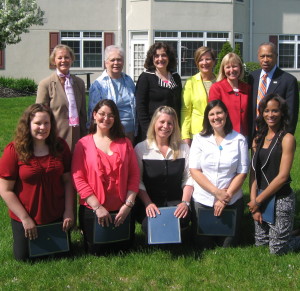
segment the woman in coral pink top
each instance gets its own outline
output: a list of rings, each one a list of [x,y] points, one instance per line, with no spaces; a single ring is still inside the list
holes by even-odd
[[[90,134],[83,138],[76,144],[72,164],[72,173],[74,182],[80,198],[79,220],[81,229],[83,230],[85,246],[87,251],[93,254],[98,254],[101,250],[100,245],[93,242],[94,230],[93,226],[96,214],[98,223],[103,227],[108,226],[113,223],[117,227],[124,223],[132,208],[134,206],[136,195],[139,189],[139,182],[140,176],[136,156],[130,141],[125,136],[116,105],[112,100],[104,99],[99,102],[95,107],[92,114],[90,130]],[[120,243],[112,243],[105,246],[120,248],[127,248],[132,243],[134,234],[134,222],[132,218],[131,232],[130,239],[120,245]],[[112,214],[113,212],[117,214],[113,219]]]
[[[209,92],[209,102],[213,100],[219,99],[226,105],[234,130],[242,134],[247,137],[249,135],[248,128],[248,114],[250,90],[250,86],[246,83],[242,81],[244,74],[244,68],[242,62],[240,58],[237,54],[233,53],[228,53],[222,60],[218,77],[217,82],[212,85]]]

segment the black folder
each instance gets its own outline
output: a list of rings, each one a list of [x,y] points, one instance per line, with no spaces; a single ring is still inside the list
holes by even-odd
[[[29,250],[29,257],[35,257],[54,254],[63,252],[67,252],[70,250],[69,245],[69,238],[67,232],[62,231],[62,221],[57,223],[49,224],[45,225],[41,225],[37,226],[38,238],[33,240],[28,240]]]
[[[236,209],[224,209],[221,216],[214,216],[214,208],[198,208],[198,226],[197,233],[198,235],[217,236],[234,236],[235,232],[236,224]]]
[[[111,215],[113,222],[108,225],[110,226],[106,226],[102,227],[103,226],[98,223],[98,219],[96,215],[95,214],[94,225],[94,235],[93,240],[94,244],[103,244],[114,243],[123,241],[131,239],[130,238],[130,227],[131,229],[130,220],[130,214],[127,216],[123,224],[122,224],[117,227],[115,227],[114,222],[114,220],[117,214],[111,214]]]
[[[153,218],[148,217],[148,244],[162,244],[181,243],[181,238],[180,225],[179,218],[174,217],[174,213],[177,207],[163,207],[159,209],[161,214]]]

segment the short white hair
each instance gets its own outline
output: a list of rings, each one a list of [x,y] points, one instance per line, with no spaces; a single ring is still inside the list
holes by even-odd
[[[117,50],[119,52],[123,59],[124,59],[124,49],[121,47],[117,45],[110,45],[105,48],[104,57],[106,62],[109,58],[109,56],[112,51]]]

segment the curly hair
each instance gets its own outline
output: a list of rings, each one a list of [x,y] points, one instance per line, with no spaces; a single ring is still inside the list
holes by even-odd
[[[219,107],[227,114],[227,116],[224,128],[225,135],[226,135],[232,132],[233,127],[232,124],[227,107],[226,106],[222,101],[217,99],[212,101],[207,104],[204,114],[203,126],[203,130],[200,133],[201,136],[208,136],[214,133],[214,131],[211,125],[208,117],[209,113],[213,108],[218,106]]]
[[[283,99],[280,95],[273,93],[267,95],[260,101],[258,110],[259,114],[256,120],[256,125],[257,131],[255,139],[256,146],[264,139],[267,134],[268,130],[268,126],[264,118],[263,114],[266,108],[269,101],[274,100],[279,103],[279,108],[281,113],[281,117],[279,126],[278,131],[288,132],[289,123],[288,106],[285,99]],[[281,135],[282,137],[285,135]]]
[[[150,47],[147,53],[146,59],[144,65],[145,68],[150,71],[155,71],[156,68],[153,62],[153,59],[156,54],[156,51],[163,48],[165,51],[168,57],[169,61],[167,67],[167,71],[172,72],[176,71],[177,69],[177,61],[175,53],[172,47],[171,47],[166,43],[160,42],[156,42],[158,43],[155,43],[151,46]]]
[[[89,133],[92,134],[96,133],[97,129],[97,125],[95,122],[94,117],[94,113],[97,113],[100,108],[104,106],[108,106],[111,110],[111,111],[114,116],[114,121],[113,125],[110,130],[110,138],[113,140],[120,138],[124,138],[125,137],[124,128],[121,122],[118,109],[116,105],[113,100],[107,99],[103,99],[96,104],[95,108],[94,108],[91,116],[91,120],[90,124]]]
[[[169,138],[169,147],[172,149],[173,153],[174,160],[176,160],[179,155],[180,148],[180,144],[182,143],[177,115],[175,110],[172,108],[168,106],[159,106],[161,107],[157,108],[152,117],[147,133],[147,141],[149,145],[153,142],[157,143],[156,142],[155,124],[159,118],[162,114],[167,114],[171,116],[173,120],[173,125],[174,127],[172,132]]]
[[[58,156],[62,152],[63,148],[62,144],[61,144],[57,135],[57,131],[56,122],[52,110],[47,105],[43,104],[36,103],[29,106],[24,112],[19,120],[15,132],[14,143],[16,151],[20,160],[25,163],[28,163],[29,159],[34,155],[34,140],[31,134],[31,122],[37,112],[46,112],[50,117],[50,122],[51,126],[49,135],[45,141],[49,149],[50,154],[54,156]]]

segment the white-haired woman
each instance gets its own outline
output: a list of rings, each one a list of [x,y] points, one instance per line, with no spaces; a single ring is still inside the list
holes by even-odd
[[[158,207],[177,206],[174,215],[180,219],[182,231],[188,227],[190,219],[190,213],[189,209],[191,197],[193,190],[193,181],[190,174],[188,162],[189,150],[189,146],[181,141],[180,131],[178,123],[178,119],[174,109],[167,106],[160,106],[154,113],[147,132],[147,139],[136,145],[135,150],[140,168],[141,178],[138,197],[141,199],[145,207],[141,212],[137,211],[141,216],[137,218],[142,224],[143,231],[147,232],[147,217],[154,217],[160,213]]]
[[[133,141],[136,125],[136,113],[135,90],[135,85],[131,77],[122,72],[124,64],[124,51],[120,46],[112,45],[105,48],[105,65],[106,69],[95,81],[91,86],[89,93],[88,116],[88,120],[91,120],[91,115],[96,104],[103,99],[110,99],[115,102],[119,111],[121,121],[125,131],[126,136],[132,141]]]

